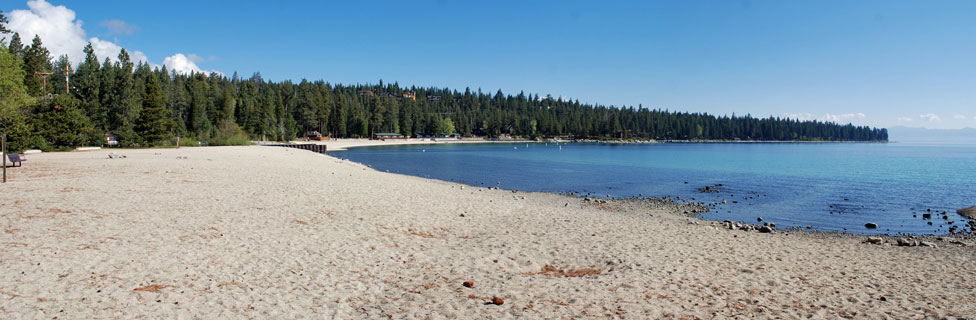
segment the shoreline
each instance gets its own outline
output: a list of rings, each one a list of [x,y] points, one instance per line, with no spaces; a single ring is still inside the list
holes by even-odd
[[[106,159],[108,151],[35,154],[28,165],[13,172],[7,191],[0,194],[0,294],[6,302],[0,313],[7,317],[129,318],[141,316],[202,318],[225,317],[293,318],[304,315],[345,318],[410,317],[484,318],[556,318],[573,316],[647,318],[713,317],[744,318],[855,317],[879,318],[966,317],[976,313],[971,301],[976,253],[969,247],[916,248],[865,244],[859,239],[728,230],[719,222],[679,216],[677,210],[636,204],[637,210],[585,204],[584,200],[563,195],[481,188],[437,180],[381,172],[353,162],[294,148],[211,147],[171,149],[121,149],[126,159]],[[495,297],[505,300],[503,304],[485,304]]]
[[[569,200],[574,200],[583,204],[614,212],[625,212],[633,214],[641,214],[645,211],[663,210],[676,217],[689,218],[701,223],[719,226],[726,229],[749,232],[768,233],[781,233],[820,239],[826,238],[856,240],[867,243],[890,246],[915,247],[935,247],[930,245],[922,245],[922,241],[941,246],[968,247],[976,247],[976,232],[963,232],[948,234],[902,234],[898,235],[882,234],[867,235],[841,231],[831,231],[808,229],[801,227],[777,228],[775,224],[765,223],[754,223],[726,220],[722,221],[704,218],[700,216],[712,210],[708,204],[703,202],[690,202],[677,200],[669,196],[659,198],[653,197],[635,197],[602,199],[570,194],[514,190],[518,193],[531,193],[548,194],[565,197]],[[450,181],[419,177],[447,183],[459,183]],[[764,226],[770,226],[770,232],[759,231]],[[513,191],[503,188],[491,187],[498,190]],[[971,220],[970,225],[976,225],[976,220]]]
[[[468,144],[491,143],[542,143],[539,141],[497,141],[471,139],[449,140],[448,139],[435,141],[427,139],[419,139],[412,138],[408,139],[394,139],[380,140],[358,139],[339,139],[320,141],[311,140],[309,141],[291,141],[285,143],[300,144],[306,144],[327,145],[327,152],[336,151],[344,151],[350,148],[361,147],[387,146],[410,145],[427,145],[450,144]],[[257,145],[272,142],[256,141]]]
[[[288,142],[254,141],[256,145],[285,143],[326,145],[329,151],[344,151],[350,148],[374,146],[419,145],[458,144],[499,143],[588,143],[613,144],[662,144],[671,143],[692,144],[696,143],[709,144],[750,144],[781,143],[896,143],[887,141],[805,141],[799,140],[795,141],[751,140],[640,140],[633,141],[627,140],[555,140],[551,139],[545,140],[489,140],[482,138],[469,138],[436,140],[412,138],[402,139],[372,140],[366,139],[337,139],[321,141],[310,140],[306,141],[297,140]]]
[[[834,233],[842,236],[867,237],[881,237],[893,243],[899,238],[914,239],[936,240],[944,238],[955,239],[976,240],[976,223],[976,219],[962,219],[969,223],[960,224],[961,229],[944,233],[859,233],[841,230],[820,230],[805,228],[801,226],[796,226],[781,230],[794,229],[801,232],[822,233]],[[351,148],[396,145],[424,145],[462,143],[466,144],[489,143],[505,143],[509,144],[532,143],[545,143],[536,141],[473,141],[469,140],[459,141],[438,141],[434,142],[415,140],[407,140],[383,141],[362,139],[349,141],[338,141],[341,148],[337,150],[330,149],[330,151],[345,151]],[[659,200],[673,198],[675,195],[668,194],[658,197],[647,197],[642,199]],[[565,144],[576,143],[588,143],[615,144],[620,142],[564,142]],[[708,204],[701,202],[690,202],[686,200],[682,203],[693,205],[697,204],[707,208]],[[636,197],[612,198],[616,201],[627,201],[641,198]],[[423,178],[452,183],[459,183],[454,181],[425,177],[420,177]],[[720,221],[700,217],[701,212],[694,217],[706,221]],[[746,220],[732,222],[750,224]],[[834,143],[857,143],[855,142],[830,142]],[[579,198],[585,198],[585,195],[575,195]],[[741,142],[745,143],[765,143],[763,142]],[[472,187],[480,187],[477,185],[468,185]],[[564,194],[555,191],[554,194]],[[656,142],[660,144],[669,142]],[[723,143],[721,142],[707,142],[711,143]],[[629,142],[621,142],[625,145]],[[502,189],[511,191],[513,189]],[[317,144],[327,144],[327,142]],[[412,175],[402,174],[408,176]]]

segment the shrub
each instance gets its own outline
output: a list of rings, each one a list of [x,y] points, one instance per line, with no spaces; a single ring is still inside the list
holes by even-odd
[[[246,133],[235,123],[233,121],[227,120],[222,123],[214,137],[209,141],[209,145],[214,146],[233,146],[248,145],[252,144]]]

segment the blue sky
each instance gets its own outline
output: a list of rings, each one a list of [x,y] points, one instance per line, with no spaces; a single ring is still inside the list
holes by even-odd
[[[31,3],[8,0],[1,9],[9,15],[16,9],[38,21],[66,19],[65,15],[46,15],[41,12],[60,6],[76,15],[69,25],[52,23],[51,38],[67,33],[56,29],[80,25],[82,39],[99,38],[108,50],[116,45],[142,53],[149,62],[248,76],[259,71],[266,80],[322,79],[334,83],[398,82],[402,85],[449,87],[548,94],[608,105],[630,105],[717,114],[745,114],[827,120],[885,127],[900,125],[933,128],[976,127],[976,1],[636,1],[632,2],[514,1],[420,1],[251,3],[247,1],[60,1]],[[44,35],[35,23],[18,27]],[[61,43],[76,43],[66,37]]]

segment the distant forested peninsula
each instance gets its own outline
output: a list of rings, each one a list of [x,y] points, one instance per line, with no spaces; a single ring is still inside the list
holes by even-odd
[[[90,43],[85,49],[86,58],[74,68],[65,55],[54,60],[37,36],[29,45],[24,45],[18,35],[14,34],[0,49],[0,99],[0,130],[7,134],[12,150],[35,148],[54,149],[103,143],[107,133],[115,136],[121,146],[148,146],[173,144],[176,136],[193,143],[230,144],[251,139],[288,140],[315,133],[336,138],[367,137],[380,133],[414,136],[459,134],[463,136],[594,139],[721,140],[794,141],[887,141],[887,129],[771,117],[721,116],[637,107],[619,107],[587,104],[525,93],[510,94],[467,89],[405,87],[395,83],[344,85],[320,81],[265,81],[258,72],[248,78],[215,74],[181,74],[133,61],[124,49],[118,57],[96,57]]]

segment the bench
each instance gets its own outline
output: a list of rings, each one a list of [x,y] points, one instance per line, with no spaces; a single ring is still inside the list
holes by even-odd
[[[22,158],[20,154],[8,154],[8,157],[14,167],[20,167],[22,163],[22,161],[26,161],[26,159]]]

